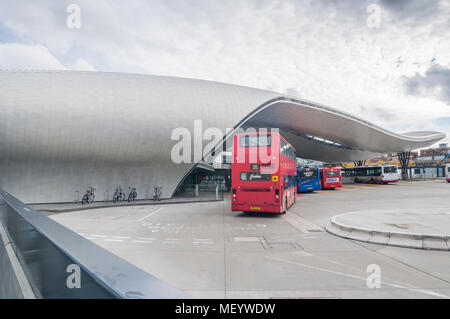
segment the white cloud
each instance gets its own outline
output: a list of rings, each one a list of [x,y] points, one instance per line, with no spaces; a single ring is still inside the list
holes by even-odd
[[[32,69],[59,70],[65,69],[63,65],[48,51],[48,49],[41,45],[29,45],[14,43],[8,43],[4,44],[0,44],[0,69],[5,70],[28,70]]]
[[[94,67],[87,62],[83,59],[82,58],[78,58],[74,64],[70,66],[71,71],[72,70],[85,71],[95,71]]]
[[[367,0],[356,2],[352,0],[330,1],[245,0],[239,1],[174,0],[164,1],[77,1],[81,8],[82,29],[67,29],[66,24],[66,8],[70,1],[52,1],[0,3],[0,22],[14,33],[20,42],[42,49],[48,48],[56,61],[55,68],[131,72],[190,77],[233,83],[294,94],[337,107],[396,131],[439,129],[434,123],[437,117],[450,117],[450,109],[446,103],[433,96],[416,96],[408,94],[404,87],[404,78],[425,73],[433,65],[450,68],[450,29],[449,24],[450,4],[444,0],[381,1]],[[380,29],[371,29],[366,26],[367,6],[372,3],[378,3],[382,9]],[[3,64],[18,64],[12,56],[10,62],[4,59]]]

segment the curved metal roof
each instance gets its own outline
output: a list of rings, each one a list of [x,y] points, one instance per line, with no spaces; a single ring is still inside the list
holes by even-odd
[[[114,188],[120,185],[137,187],[143,197],[155,186],[163,186],[163,197],[171,196],[181,179],[191,170],[195,163],[176,164],[171,161],[171,148],[178,142],[171,139],[174,128],[185,128],[194,133],[194,121],[201,119],[203,128],[214,127],[225,133],[227,128],[248,127],[278,127],[287,140],[296,148],[299,157],[330,161],[348,161],[368,158],[378,153],[403,151],[429,146],[446,136],[438,132],[416,132],[401,134],[391,132],[355,116],[330,107],[295,97],[263,90],[209,81],[159,76],[115,73],[68,71],[27,71],[21,72],[0,72],[0,171],[0,186],[25,202],[56,202],[71,201],[81,196],[89,185],[95,185],[100,197],[111,198]],[[203,141],[203,147],[209,142]]]

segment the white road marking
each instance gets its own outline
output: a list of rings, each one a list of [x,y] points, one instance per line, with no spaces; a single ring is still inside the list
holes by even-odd
[[[445,299],[450,299],[450,297],[446,295],[440,294],[433,291],[422,289],[410,289],[410,290],[419,292],[425,294],[427,294],[433,296],[439,297]]]
[[[116,236],[112,236],[112,238],[121,239],[129,239],[132,237],[128,237]]]
[[[104,241],[113,242],[123,242],[123,240],[119,239],[114,239],[106,238],[108,239],[104,239]]]
[[[283,258],[272,256],[266,256],[266,258],[283,262],[295,265],[302,267],[311,269],[330,273],[355,279],[366,281],[368,278],[360,276],[342,272],[309,265],[301,263],[291,261]],[[450,299],[450,297],[446,295],[440,294],[433,291],[424,289],[420,289],[416,287],[414,287],[390,283],[384,281],[384,284],[392,287],[397,288],[405,289],[433,296],[437,296],[446,299]]]
[[[162,207],[159,208],[147,215],[138,220],[138,222],[140,222],[144,220],[152,215],[157,212],[161,210],[162,209],[164,208]]]
[[[141,240],[134,240],[131,242],[136,243],[153,243],[153,241]]]
[[[306,234],[310,233],[309,231],[313,230],[317,231],[322,230],[321,228],[305,219],[289,211],[282,215],[283,219],[297,229]]]
[[[213,239],[209,238],[194,238],[192,242],[194,243],[192,244],[214,244],[214,243]]]
[[[234,236],[233,241],[238,242],[260,242],[260,237],[254,236],[247,236],[243,237],[235,237]]]
[[[163,244],[183,244],[182,239],[178,238],[166,238],[165,240],[164,238]]]
[[[152,241],[157,239],[155,238],[150,238],[142,237],[137,239],[142,240],[149,240]]]
[[[90,234],[91,237],[105,238],[108,236],[104,235]]]

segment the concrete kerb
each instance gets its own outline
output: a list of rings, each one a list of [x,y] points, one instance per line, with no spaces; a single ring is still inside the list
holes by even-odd
[[[433,237],[423,236],[423,249],[438,250],[450,250],[450,248],[448,245],[450,236],[442,236],[439,238],[436,236]]]
[[[38,208],[38,206],[46,204],[30,204],[30,206],[37,210],[41,212],[56,213],[64,213],[78,211],[90,210],[104,208],[126,207],[141,206],[163,205],[174,204],[189,204],[213,202],[222,202],[224,199],[207,199],[203,200],[182,200],[178,201],[162,200],[158,202],[144,202],[136,201],[131,203],[125,202],[127,203],[105,204],[80,206],[64,209],[46,209]]]
[[[388,244],[388,245],[400,247],[411,248],[422,249],[423,245],[422,236],[414,234],[401,233],[397,233],[391,232],[389,233],[390,237]]]
[[[325,227],[326,231],[337,236],[345,238],[364,242],[409,248],[432,250],[450,251],[450,236],[446,235],[416,234],[418,233],[387,232],[359,227],[354,227],[338,221],[337,220],[338,215],[331,218],[330,223]]]

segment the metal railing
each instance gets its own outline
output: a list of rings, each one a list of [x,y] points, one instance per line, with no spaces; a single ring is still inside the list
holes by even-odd
[[[8,193],[0,190],[0,220],[3,224],[14,250],[37,298],[189,298],[187,295],[150,274],[129,263],[81,236],[37,211],[27,206]]]
[[[199,199],[199,201],[204,200],[224,200],[224,194],[227,190],[227,189],[224,183],[211,183],[189,184],[185,183],[179,191],[177,195],[179,197],[195,197]]]

